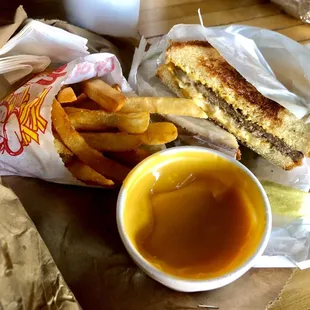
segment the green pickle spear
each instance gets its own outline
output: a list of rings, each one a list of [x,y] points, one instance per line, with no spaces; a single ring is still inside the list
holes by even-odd
[[[279,217],[283,217],[283,220],[290,220],[306,218],[310,218],[310,193],[305,192],[294,188],[285,186],[275,183],[268,181],[261,181],[269,199],[274,219],[274,221],[276,217],[278,223],[280,219]]]

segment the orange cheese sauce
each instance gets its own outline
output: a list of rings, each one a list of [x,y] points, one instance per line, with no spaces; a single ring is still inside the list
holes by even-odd
[[[183,278],[204,279],[218,276],[233,270],[244,262],[255,252],[263,233],[266,221],[262,198],[253,181],[239,168],[214,154],[188,153],[168,155],[158,155],[151,160],[134,171],[135,177],[124,183],[127,193],[125,203],[124,219],[125,231],[140,254],[153,265],[165,272]]]

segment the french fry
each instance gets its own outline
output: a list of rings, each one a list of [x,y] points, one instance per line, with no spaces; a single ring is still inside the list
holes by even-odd
[[[111,187],[115,185],[113,181],[106,178],[99,173],[94,170],[89,166],[85,164],[76,158],[74,158],[66,164],[66,166],[73,176],[84,183],[90,185],[95,185],[107,187]]]
[[[177,129],[172,123],[166,122],[160,123],[151,123],[148,128],[147,131],[142,134],[136,135],[132,135],[125,133],[80,133],[81,135],[90,146],[102,152],[106,151],[117,152],[123,152],[137,149],[142,143],[148,145],[159,145],[171,142],[177,138]]]
[[[207,118],[206,113],[196,104],[194,100],[190,99],[178,98],[171,98],[141,97],[131,97],[127,98],[126,102],[119,112],[122,113],[128,113],[145,112],[163,114],[173,114],[178,115],[189,116],[199,118]]]
[[[65,87],[58,94],[52,105],[52,119],[55,148],[71,173],[78,179],[86,184],[107,187],[112,187],[116,184],[122,182],[132,167],[136,165],[154,152],[150,148],[159,148],[176,139],[178,135],[178,131],[174,123],[166,122],[150,123],[150,113],[183,115],[201,118],[208,118],[205,113],[194,100],[178,98],[135,97],[127,98],[122,94],[121,87],[117,84],[110,86],[97,77],[72,86],[80,95],[76,98],[75,91],[70,87]]]
[[[141,137],[137,135],[130,135],[126,133],[81,133],[81,135],[85,140],[89,146],[102,152],[106,151],[117,152],[121,152],[133,150],[138,148],[141,144]]]
[[[119,85],[117,84],[113,84],[112,87],[113,88],[119,92],[123,92],[122,91]]]
[[[72,88],[70,87],[65,87],[58,92],[57,99],[61,104],[69,104],[74,102],[78,99],[77,98]]]
[[[89,98],[88,98],[86,94],[82,93],[77,97],[78,98],[74,101],[69,103],[63,104],[62,105],[67,108],[67,107],[84,108],[92,110],[97,109],[101,109],[101,107],[96,103]]]
[[[141,148],[145,150],[151,154],[153,154],[163,150],[166,149],[166,145],[165,144],[162,144],[158,145],[142,145]]]
[[[112,160],[105,157],[98,151],[90,147],[81,136],[74,128],[71,123],[68,116],[58,101],[54,99],[52,110],[52,119],[53,125],[56,131],[59,135],[64,144],[83,162],[99,173],[108,178],[118,182],[122,182],[129,172],[128,168]]]
[[[168,143],[175,140],[177,138],[178,134],[178,133],[177,129],[175,125],[169,122],[160,122],[156,123],[151,123],[148,128],[147,131],[142,134],[139,135],[140,138],[142,143],[148,145],[159,145]]]
[[[135,134],[142,133],[146,131],[148,127],[150,118],[150,114],[146,112],[134,113],[127,114],[115,113],[108,113],[104,111],[94,111],[82,109],[83,110],[76,109],[76,112],[70,108],[70,113],[67,114],[74,128],[79,131],[98,131],[105,130],[110,127],[118,128],[120,131]]]
[[[100,110],[101,108],[102,107],[95,102],[89,98],[88,98],[86,94],[82,93],[77,97],[77,100],[73,102],[72,101],[72,106],[74,106],[76,108],[83,108],[91,110]]]
[[[100,110],[102,109],[101,106],[94,101],[87,97],[85,100],[78,102],[75,105],[74,103],[74,107],[83,109],[94,110]]]
[[[82,88],[84,93],[90,98],[99,104],[103,108],[107,111],[112,112],[116,112],[121,109],[124,104],[127,98],[121,93],[100,79],[96,78],[96,79],[87,80],[82,82]]]
[[[88,112],[91,110],[89,109],[84,108],[68,107],[64,107],[64,109],[67,114],[76,113]]]
[[[70,161],[74,155],[60,140],[61,139],[55,136],[54,137],[54,146],[56,150],[62,159],[64,163],[66,163]]]
[[[114,159],[127,166],[132,168],[146,158],[152,154],[145,149],[139,148],[138,149],[130,151],[122,152],[109,152],[105,154],[110,158]]]
[[[89,100],[89,98],[85,95],[87,94],[82,93],[77,97],[76,101],[73,102],[73,105],[76,106],[78,104],[87,100]]]

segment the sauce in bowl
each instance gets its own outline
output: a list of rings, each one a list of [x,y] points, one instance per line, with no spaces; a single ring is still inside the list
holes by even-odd
[[[212,152],[199,153],[186,151],[155,154],[137,167],[127,178],[123,186],[122,200],[123,210],[122,219],[124,232],[137,252],[148,262],[160,271],[178,278],[199,280],[216,278],[234,271],[252,257],[259,247],[266,232],[266,209],[264,198],[255,181],[241,168],[224,157]]]

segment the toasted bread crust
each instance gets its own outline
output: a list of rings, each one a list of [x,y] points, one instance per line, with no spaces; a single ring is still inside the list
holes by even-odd
[[[178,42],[170,40],[170,45],[167,49],[167,53],[171,48],[182,48],[186,46],[198,46],[210,48],[213,48],[211,44],[209,42],[205,41],[194,40],[192,41],[186,41]]]
[[[253,150],[274,164],[281,167],[285,170],[290,170],[302,164],[302,159],[295,163],[290,157],[283,154],[277,150],[268,142],[256,137],[243,128],[238,128],[238,126],[234,124],[234,120],[227,114],[225,115],[222,111],[218,111],[212,115],[206,111],[209,117],[217,124],[221,127],[227,130],[232,134],[236,136],[239,141]],[[161,65],[157,71],[157,76],[161,79],[163,83],[171,89],[177,96],[182,97],[188,97],[189,93],[180,88],[177,80],[167,65]],[[226,127],[227,123],[233,125],[229,128]]]
[[[206,59],[201,56],[198,60],[199,64],[207,70],[213,75],[218,77],[221,81],[224,87],[228,87],[232,89],[236,94],[240,98],[244,98],[249,104],[260,107],[260,109],[264,110],[265,117],[270,119],[279,124],[283,121],[278,117],[280,111],[284,111],[285,110],[282,106],[275,102],[265,97],[257,91],[253,85],[248,82],[232,67],[219,55],[220,58],[218,60],[206,61]]]
[[[281,105],[265,97],[260,93],[256,89],[253,85],[246,81],[246,79],[241,76],[239,72],[228,63],[211,44],[206,41],[199,41],[178,42],[171,42],[171,44],[167,50],[167,54],[172,48],[175,52],[180,49],[191,47],[199,47],[204,50],[203,56],[198,56],[197,61],[198,65],[208,72],[210,76],[216,77],[221,82],[224,87],[228,87],[235,92],[239,99],[243,98],[249,104],[259,108],[264,111],[264,116],[270,119],[274,122],[280,123],[283,121],[278,116],[279,112],[286,110]]]
[[[293,114],[277,103],[263,96],[232,67],[225,60],[208,42],[194,41],[186,42],[173,42],[167,50],[166,55],[166,64],[172,64],[185,72],[193,81],[197,81],[211,89],[234,108],[242,113],[247,120],[258,124],[269,133],[281,139],[292,148],[301,152],[307,156],[310,156],[310,124],[304,124],[302,120],[298,120]]]

